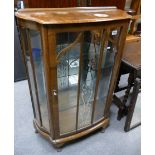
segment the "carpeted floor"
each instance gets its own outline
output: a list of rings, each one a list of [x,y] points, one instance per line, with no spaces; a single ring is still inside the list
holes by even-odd
[[[48,141],[38,134],[35,134],[32,122],[33,118],[32,108],[27,81],[15,82],[15,99],[14,104],[15,108],[15,130],[14,128],[15,136],[15,155],[59,155],[57,154],[64,155],[141,155],[141,145],[140,147],[141,139],[141,128],[140,126],[134,129],[127,133],[125,133],[123,129],[124,127],[125,119],[120,120],[122,121],[117,121],[117,108],[114,106],[111,107],[111,111],[110,126],[106,130],[104,134],[99,131],[85,138],[83,138],[72,143],[68,144],[63,147],[61,152],[57,152],[53,147]]]

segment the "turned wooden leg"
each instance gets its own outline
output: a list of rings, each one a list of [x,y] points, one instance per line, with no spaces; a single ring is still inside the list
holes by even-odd
[[[126,106],[121,108],[118,110],[117,120],[119,120],[120,122],[121,118],[122,118],[127,115],[128,109]]]
[[[62,150],[62,148],[56,148],[57,152],[61,152]]]
[[[115,91],[113,92],[115,92],[119,91],[120,87],[119,89],[119,84],[121,76],[121,71],[120,69],[119,73],[116,83]]]
[[[133,73],[130,73],[129,76],[128,81],[128,85],[126,90],[125,93],[123,100],[123,102],[122,102],[125,107],[130,91],[132,86],[133,80],[134,82],[134,77]]]
[[[128,79],[128,84],[127,88],[125,92],[125,94],[123,98],[123,101],[122,101],[119,99],[114,95],[114,98],[113,96],[116,105],[119,107],[117,118],[117,120],[121,120],[121,118],[127,115],[128,109],[126,105],[130,92],[132,85],[132,84],[134,80],[134,73],[130,73]]]

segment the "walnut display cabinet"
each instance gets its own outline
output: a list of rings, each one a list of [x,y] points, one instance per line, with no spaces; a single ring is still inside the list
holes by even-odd
[[[106,128],[109,123],[109,112],[113,91],[117,77],[119,67],[130,18],[125,12],[114,7],[80,7],[78,8],[70,8],[26,9],[19,10],[16,14],[18,24],[20,32],[20,36],[22,45],[23,56],[27,70],[30,91],[34,115],[34,126],[36,131],[50,140],[56,148],[69,141],[79,138],[92,132],[100,128]]]

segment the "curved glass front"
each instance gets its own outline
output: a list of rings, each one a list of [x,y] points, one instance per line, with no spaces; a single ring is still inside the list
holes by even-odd
[[[120,28],[112,28],[107,30],[109,31],[103,30],[82,31],[78,32],[64,32],[56,34],[56,44],[57,60],[59,63],[57,67],[58,98],[59,116],[59,121],[60,135],[64,134],[79,130],[83,128],[87,127],[94,123],[95,123],[104,118],[104,109],[106,102],[108,94],[112,72],[118,47],[118,43],[120,32]]]

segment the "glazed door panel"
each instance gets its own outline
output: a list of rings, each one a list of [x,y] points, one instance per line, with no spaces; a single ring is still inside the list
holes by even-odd
[[[75,131],[76,129],[76,113],[77,109],[78,91],[79,72],[80,56],[80,43],[81,33],[77,32],[66,32],[62,33],[57,33],[56,38],[57,41],[56,46],[57,58],[59,62],[57,66],[57,73],[58,93],[58,98],[59,116],[59,120],[60,134],[69,133],[67,132]],[[75,39],[78,42],[70,47],[69,47],[72,42],[74,42]]]
[[[106,40],[103,40],[104,43],[103,48],[101,59],[101,62],[99,70],[98,79],[99,77],[98,87],[96,91],[96,97],[94,109],[94,116],[93,121],[94,123],[98,121],[104,117],[104,111],[107,100],[110,84],[113,68],[115,61],[116,53],[117,55],[119,44],[118,46],[119,41],[118,37],[119,38],[121,34],[121,27],[117,26],[119,27],[115,27],[109,28],[106,30],[105,35],[107,35]]]
[[[83,34],[83,40],[81,46],[81,55],[80,68],[81,68],[80,72],[80,76],[79,87],[80,87],[79,92],[78,111],[78,122],[77,129],[80,129],[88,126],[91,125],[91,121],[92,117],[93,106],[95,95],[96,86],[97,78],[97,74],[98,70],[99,62],[101,47],[101,41],[102,31],[100,30],[96,30],[92,31],[85,31]]]
[[[68,32],[56,33],[56,51],[57,55],[56,59],[58,63],[57,68],[58,101],[59,117],[59,121],[60,135],[66,134],[72,132],[77,131],[83,128],[88,127],[104,118],[104,109],[107,99],[113,68],[115,61],[115,57],[118,50],[118,43],[121,32],[121,27],[112,27],[99,30],[86,31],[74,32]]]
[[[93,103],[96,85],[97,71],[98,61],[100,53],[100,41],[101,31],[83,31],[81,32],[72,32],[58,33],[56,37],[57,43],[57,47],[56,49],[57,53],[57,57],[60,63],[57,68],[58,93],[59,116],[59,120],[60,134],[63,134],[83,128],[91,124],[92,112]],[[98,36],[95,41],[95,32]]]

